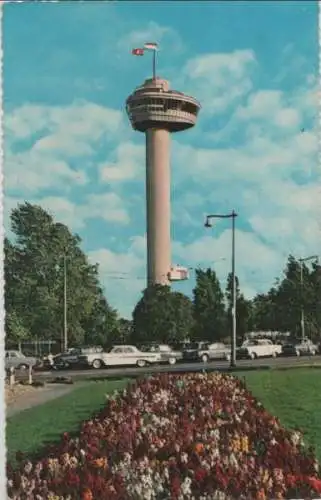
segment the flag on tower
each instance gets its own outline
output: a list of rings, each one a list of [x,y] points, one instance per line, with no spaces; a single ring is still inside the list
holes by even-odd
[[[144,49],[142,48],[134,48],[136,49],[132,49],[132,55],[139,56],[143,56],[144,54]]]
[[[144,44],[144,48],[145,50],[154,51],[158,51],[158,45],[157,43],[149,42],[150,43],[146,43]]]

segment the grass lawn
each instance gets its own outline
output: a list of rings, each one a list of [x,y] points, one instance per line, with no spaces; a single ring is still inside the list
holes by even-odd
[[[282,424],[288,428],[300,428],[304,433],[306,443],[314,446],[319,460],[321,461],[321,370],[311,368],[301,369],[279,371],[245,372],[236,375],[245,378],[247,386],[252,392],[262,403],[269,412],[280,418]]]
[[[104,406],[105,400],[104,395],[120,388],[121,389],[128,384],[128,379],[110,381],[88,382],[77,388],[77,387],[69,393],[56,399],[50,401],[42,405],[31,408],[9,418],[6,425],[7,457],[10,462],[14,462],[15,454],[18,450],[32,455],[48,444],[57,441],[64,432],[70,432],[77,431],[81,422],[89,418],[97,411]]]
[[[128,378],[116,381],[110,381],[88,382],[81,387],[74,389],[71,393],[37,407],[32,408],[12,417],[7,420],[7,442],[8,458],[11,462],[17,450],[33,454],[38,451],[48,443],[58,440],[62,433],[76,431],[82,421],[89,418],[104,405],[104,394],[123,387],[128,384]],[[321,370],[311,368],[282,371],[272,371],[239,372],[238,376],[245,378],[248,387],[270,412],[279,417],[283,425],[289,428],[299,428],[303,430],[307,442],[315,447],[319,460],[321,459]]]

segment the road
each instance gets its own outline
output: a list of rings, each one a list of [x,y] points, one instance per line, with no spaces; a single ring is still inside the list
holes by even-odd
[[[229,368],[229,363],[225,361],[217,361],[206,363],[179,363],[173,366],[165,365],[158,365],[141,368],[133,367],[125,368],[123,367],[119,368],[79,370],[75,369],[71,370],[39,372],[34,374],[34,379],[45,381],[54,377],[70,377],[74,379],[106,378],[133,376],[146,373],[167,372],[176,373],[190,371],[199,371],[203,369],[219,369],[223,370]],[[249,360],[237,360],[237,366],[240,370],[245,369],[259,367],[264,367],[268,368],[287,367],[302,365],[311,365],[316,364],[321,365],[321,356],[305,356],[297,358],[295,357],[282,358],[266,358],[248,361]]]

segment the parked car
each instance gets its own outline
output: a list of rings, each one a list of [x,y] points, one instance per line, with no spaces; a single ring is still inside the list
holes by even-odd
[[[196,342],[192,342],[183,352],[183,360],[191,362],[199,362],[201,361],[205,363],[211,360],[230,360],[230,348],[223,343]]]
[[[207,349],[202,349],[198,351],[199,359],[204,362],[206,362],[212,360],[225,360],[230,361],[231,357],[231,347],[223,343],[219,342],[215,343],[213,343],[208,345]]]
[[[94,354],[101,353],[104,349],[100,346],[90,346],[86,347],[78,348],[73,348],[69,349],[65,352],[57,355],[53,358],[53,362],[52,367],[57,370],[62,369],[71,369],[79,365],[79,357],[83,355],[90,354]]]
[[[282,347],[282,356],[299,356],[308,355],[313,356],[317,354],[318,350],[318,346],[309,339],[305,337],[304,339],[284,344]]]
[[[244,341],[241,347],[237,348],[236,353],[236,357],[239,359],[255,359],[263,357],[276,357],[280,355],[282,351],[282,346],[274,343],[268,339],[252,339]]]
[[[166,363],[172,365],[176,364],[177,361],[182,359],[182,352],[173,350],[168,344],[149,343],[139,346],[140,350],[143,352],[159,353],[161,357],[161,362]]]
[[[206,348],[210,345],[208,341],[193,341],[195,342],[190,342],[184,346],[184,348],[182,352],[182,361],[185,362],[189,362],[198,360],[198,352],[203,349],[208,349]]]
[[[25,370],[29,368],[29,366],[36,367],[40,362],[36,357],[26,356],[20,351],[9,350],[5,352],[5,369],[8,370],[12,367],[16,369]]]
[[[91,353],[83,354],[79,356],[79,362],[81,366],[97,369],[105,367],[126,366],[133,366],[143,367],[147,365],[161,362],[161,357],[160,353],[142,352],[137,347],[130,345],[123,345],[119,346],[114,346],[109,352]]]

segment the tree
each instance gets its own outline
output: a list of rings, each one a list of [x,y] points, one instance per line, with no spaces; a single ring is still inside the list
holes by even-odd
[[[311,298],[311,303],[309,304],[310,316],[311,316],[310,325],[311,333],[316,341],[321,341],[321,267],[318,261],[312,264],[312,270],[310,274],[310,279],[313,292],[313,296]]]
[[[305,331],[307,335],[312,337],[316,340],[320,340],[321,316],[320,310],[321,302],[321,268],[317,262],[311,264],[311,268],[304,262],[302,266],[302,281],[301,278],[301,265],[300,261],[291,255],[289,255],[281,279],[277,279],[275,283],[267,293],[263,294],[258,294],[252,301],[252,321],[254,330],[269,331],[288,332],[297,337],[301,337],[301,313],[303,308],[305,319]]]
[[[84,343],[88,345],[89,344],[100,345],[105,348],[110,346],[112,341],[117,338],[119,329],[119,323],[117,311],[109,306],[102,289],[98,289],[96,300],[88,315],[82,321],[82,327],[85,333],[84,336]]]
[[[237,342],[241,343],[244,341],[246,333],[248,332],[251,325],[251,302],[245,299],[244,295],[240,291],[240,287],[239,280],[237,276],[235,276],[235,290],[236,298],[235,296],[236,306],[236,334]],[[227,280],[226,290],[227,310],[227,316],[229,324],[231,324],[232,305],[233,293],[233,282],[232,273],[229,273]]]
[[[137,304],[133,312],[132,340],[136,342],[155,341],[166,343],[182,340],[189,336],[193,321],[193,307],[190,299],[181,293],[171,291],[170,286],[154,285],[145,289],[142,297]]]
[[[20,345],[22,341],[28,339],[30,333],[24,324],[22,318],[18,316],[15,310],[11,310],[7,312],[5,317],[6,323],[6,342],[8,345],[12,344],[16,345],[16,344]]]
[[[277,299],[276,301],[277,290],[273,288],[266,294],[259,294],[255,296],[251,303],[251,307],[252,311],[251,319],[252,325],[251,330],[256,331],[278,331]]]
[[[44,340],[61,340],[63,334],[64,284],[65,270],[67,279],[68,331],[69,343],[76,345],[84,341],[92,343],[99,340],[103,341],[117,321],[117,313],[109,307],[99,283],[97,265],[91,265],[80,247],[81,239],[75,235],[63,224],[55,222],[52,216],[39,206],[25,203],[17,206],[11,213],[11,224],[14,235],[13,243],[6,239],[5,244],[5,275],[6,279],[5,298],[8,321],[6,326],[10,335],[18,328],[11,325],[22,324],[30,339],[40,338]]]
[[[284,277],[279,283],[277,294],[277,301],[279,312],[278,322],[280,326],[281,331],[288,331],[297,336],[301,336],[301,312],[303,307],[305,315],[305,323],[309,334],[312,333],[311,328],[314,324],[316,320],[316,310],[315,308],[317,296],[316,292],[317,282],[316,278],[318,273],[311,273],[307,265],[303,262],[302,271],[302,282],[301,279],[301,263],[290,254],[284,272]]]
[[[193,291],[194,317],[195,324],[194,333],[194,337],[199,339],[213,341],[220,340],[226,337],[227,332],[226,327],[225,315],[224,296],[218,279],[214,270],[208,269],[206,270],[196,269],[196,285]]]

